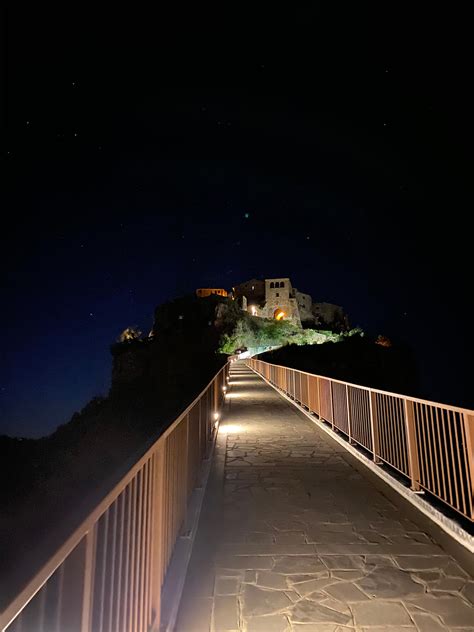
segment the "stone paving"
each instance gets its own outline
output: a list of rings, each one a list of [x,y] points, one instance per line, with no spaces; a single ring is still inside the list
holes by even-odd
[[[344,448],[330,445],[321,430],[244,365],[236,363],[232,371],[227,410],[220,428],[212,469],[175,629],[179,632],[389,632],[405,631],[433,632],[448,630],[463,632],[474,631],[474,582],[460,566],[345,460]]]

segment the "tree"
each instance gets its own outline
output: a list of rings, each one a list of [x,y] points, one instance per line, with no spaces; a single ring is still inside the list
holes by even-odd
[[[142,332],[136,327],[127,327],[120,335],[117,340],[120,343],[133,341],[135,340],[139,340],[142,334]]]

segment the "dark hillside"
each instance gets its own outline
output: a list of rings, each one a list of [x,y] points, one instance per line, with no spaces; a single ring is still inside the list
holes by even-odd
[[[382,346],[368,337],[353,336],[336,343],[330,342],[318,345],[304,346],[289,345],[273,351],[262,354],[258,357],[265,361],[349,382],[407,395],[420,396],[419,391],[417,370],[414,358],[410,350],[404,345],[386,347]]]
[[[51,435],[38,440],[0,437],[0,456],[5,471],[0,488],[0,557],[2,561],[1,580],[18,566],[18,551],[25,551],[25,545],[37,544],[46,538],[52,527],[63,526],[69,529],[87,513],[99,496],[123,474],[124,465],[132,458],[139,455],[192,401],[208,383],[226,361],[226,357],[216,352],[222,325],[218,318],[221,302],[214,297],[207,299],[186,297],[156,308],[152,337],[112,345],[113,364],[112,387],[107,397],[96,397]],[[4,596],[6,588],[1,587],[0,592]]]

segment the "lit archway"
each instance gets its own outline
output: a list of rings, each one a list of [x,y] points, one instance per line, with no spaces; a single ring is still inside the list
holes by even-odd
[[[274,311],[274,318],[277,320],[281,320],[285,317],[285,313],[282,309],[278,308]]]

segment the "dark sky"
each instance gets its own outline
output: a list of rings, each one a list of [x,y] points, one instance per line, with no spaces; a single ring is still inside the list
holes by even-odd
[[[189,15],[177,19],[138,12],[98,14],[28,12],[27,20],[17,9],[5,13],[2,29],[2,176],[4,183],[2,246],[2,360],[0,368],[0,433],[38,437],[66,421],[95,394],[108,392],[111,362],[109,345],[128,324],[149,331],[156,304],[208,284],[227,287],[251,277],[290,276],[294,285],[317,300],[343,304],[353,324],[410,344],[417,354],[427,398],[473,406],[469,381],[472,271],[471,192],[468,186],[469,65],[462,16],[441,16],[438,22],[401,15],[347,15],[344,25],[315,8],[278,15]]]

